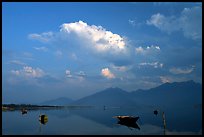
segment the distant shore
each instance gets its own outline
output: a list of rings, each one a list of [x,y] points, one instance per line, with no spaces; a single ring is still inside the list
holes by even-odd
[[[79,106],[75,105],[77,106],[73,105],[67,106],[51,105],[39,105],[23,104],[2,104],[2,111],[12,111],[25,109],[28,110],[39,110],[43,109],[44,110],[55,109],[70,108],[82,108],[87,107],[85,108],[90,107],[94,107],[92,106]]]

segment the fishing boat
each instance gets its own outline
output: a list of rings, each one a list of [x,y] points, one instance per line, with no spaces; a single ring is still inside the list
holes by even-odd
[[[23,108],[21,111],[22,114],[27,114],[27,110]]]
[[[113,118],[118,118],[121,122],[130,123],[135,123],[139,118],[140,117],[130,116],[116,116]]]

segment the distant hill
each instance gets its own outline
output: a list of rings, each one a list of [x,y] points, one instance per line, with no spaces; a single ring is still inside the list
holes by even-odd
[[[152,106],[169,106],[173,107],[180,106],[191,106],[199,104],[202,104],[202,85],[191,80],[190,81],[180,82],[166,83],[161,85],[157,87],[146,90],[139,89],[139,90],[128,92],[122,89],[115,87],[117,88],[108,88],[104,90],[98,92],[89,96],[84,97],[75,101],[71,99],[63,97],[57,99],[45,101],[45,102],[40,103],[40,105],[87,105],[96,106],[117,107],[124,107],[122,106],[129,107],[136,107],[145,105]]]
[[[132,96],[134,96],[135,99],[133,99],[143,104],[166,106],[176,106],[183,105],[181,106],[196,104],[201,104],[202,102],[202,88],[201,84],[195,82],[191,80],[190,81],[180,82],[166,83],[154,88],[147,90],[139,90],[131,92]]]
[[[72,103],[74,101],[72,99],[64,97],[62,97],[55,99],[46,101],[39,104],[42,105],[68,105]]]
[[[71,104],[80,105],[86,105],[103,106],[109,106],[113,107],[117,106],[124,106],[129,105],[127,106],[133,105],[137,105],[131,99],[131,97],[129,93],[119,88],[109,88],[102,91],[96,93],[92,95],[85,97],[74,102]]]
[[[128,92],[119,88],[109,88],[86,97],[80,99],[71,103],[72,104],[77,105],[81,105],[108,106],[137,106],[141,105],[162,106],[179,106],[179,105],[183,106],[188,105],[201,104],[202,102],[202,88],[201,84],[195,82],[191,80],[191,81],[180,82],[168,83],[163,84],[157,87],[146,90],[138,90],[130,92]]]

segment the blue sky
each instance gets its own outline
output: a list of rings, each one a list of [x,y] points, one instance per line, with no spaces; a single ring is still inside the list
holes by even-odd
[[[2,52],[3,98],[3,102],[8,103],[35,103],[60,97],[68,97],[74,99],[78,99],[109,87],[119,87],[125,90],[129,91],[152,88],[167,82],[193,80],[202,84],[202,3],[194,2],[190,3],[156,2],[143,3],[134,2],[104,3],[94,2],[75,2],[59,3],[55,2],[45,3],[24,2],[12,3],[3,2],[2,7]]]

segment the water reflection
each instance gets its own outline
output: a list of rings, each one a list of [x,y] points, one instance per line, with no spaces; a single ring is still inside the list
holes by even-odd
[[[131,128],[135,128],[140,130],[140,128],[137,124],[136,122],[139,118],[140,117],[130,116],[115,116],[112,118],[118,118],[118,120],[119,120],[117,124],[123,125],[126,126],[131,130],[133,129]]]
[[[122,121],[118,121],[118,123],[116,123],[124,126],[127,126],[130,130],[134,130],[131,128],[134,128],[140,130],[140,128],[137,123],[129,122]]]
[[[38,119],[41,112],[37,110],[35,111],[29,111],[29,115],[24,115],[23,118],[19,111],[8,111],[2,113],[2,134],[22,134],[31,135],[39,134],[39,126],[42,126],[42,130],[41,134],[53,134],[64,135],[62,134],[71,135],[96,134],[100,135],[104,134],[108,135],[129,134],[132,132],[139,135],[160,135],[164,134],[163,127],[162,115],[160,115],[160,110],[156,117],[152,111],[156,109],[140,109],[128,108],[108,109],[104,110],[103,108],[88,108],[86,109],[73,109],[49,110],[45,110],[43,113],[49,116],[49,122],[45,120],[41,123]],[[165,117],[167,125],[166,128],[166,134],[202,134],[202,109],[197,109],[191,110],[183,108],[165,109]],[[140,116],[138,123],[130,123],[119,121],[111,117],[118,115],[118,114],[122,115],[135,116]],[[115,124],[120,125],[118,126],[114,126]]]

